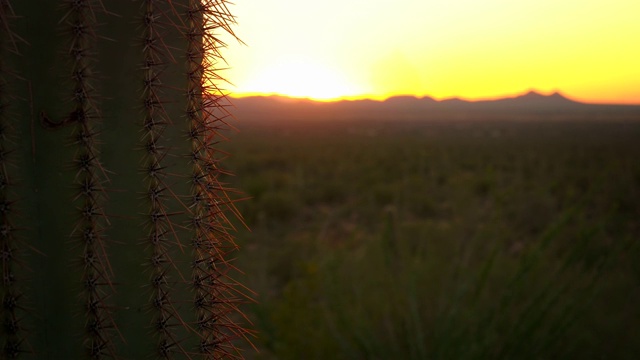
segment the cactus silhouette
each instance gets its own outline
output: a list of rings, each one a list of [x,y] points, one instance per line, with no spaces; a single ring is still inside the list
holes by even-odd
[[[236,250],[230,214],[240,218],[235,210],[233,196],[220,177],[226,173],[220,164],[225,154],[215,148],[223,138],[228,112],[217,69],[224,44],[217,36],[224,32],[233,36],[234,19],[223,0],[150,0],[122,1],[76,0],[0,0],[0,228],[2,320],[1,337],[3,358],[242,358],[238,343],[250,333],[237,306],[248,298],[243,288],[231,278],[230,253]]]

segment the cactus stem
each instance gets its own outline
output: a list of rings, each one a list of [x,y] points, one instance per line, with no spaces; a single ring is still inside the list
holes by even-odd
[[[65,3],[67,11],[58,24],[64,23],[69,41],[69,49],[68,54],[71,67],[72,94],[71,99],[74,108],[66,119],[54,124],[54,128],[72,123],[76,126],[70,142],[76,146],[76,154],[72,166],[77,170],[73,186],[78,190],[73,202],[79,203],[76,229],[84,229],[80,235],[77,231],[72,232],[80,241],[82,252],[79,261],[83,270],[83,278],[82,295],[84,303],[91,305],[86,307],[84,339],[87,355],[94,360],[109,356],[115,356],[115,348],[111,334],[118,331],[106,301],[110,297],[107,288],[113,289],[113,271],[107,255],[103,232],[109,222],[102,208],[107,193],[101,185],[109,179],[99,159],[99,155],[96,125],[100,117],[94,100],[96,96],[89,74],[93,73],[94,61],[91,56],[96,51],[93,47],[97,37],[95,31],[97,25],[96,12],[101,10],[95,1],[70,0]]]
[[[9,78],[18,78],[8,68],[4,61],[4,56],[0,56],[0,263],[2,274],[0,285],[0,295],[2,303],[0,310],[2,325],[0,336],[2,340],[2,353],[4,358],[14,358],[25,352],[28,345],[25,339],[26,333],[24,328],[21,314],[25,312],[23,297],[20,284],[16,271],[20,268],[25,268],[24,264],[20,261],[21,253],[20,249],[24,247],[17,235],[15,223],[16,219],[16,200],[14,180],[10,170],[15,153],[13,137],[15,136],[13,127],[14,117],[11,113],[11,103],[15,100],[10,94],[9,89],[10,85]],[[19,54],[17,42],[25,42],[11,30],[11,23],[15,16],[9,0],[0,1],[0,52],[7,51],[14,54]]]
[[[192,146],[188,157],[193,168],[190,176],[191,188],[189,212],[191,218],[188,225],[192,232],[193,265],[191,286],[194,290],[194,304],[197,319],[196,324],[201,340],[198,352],[205,358],[241,358],[239,350],[235,348],[233,340],[237,338],[246,338],[248,331],[227,317],[228,313],[238,310],[237,304],[248,298],[244,296],[234,296],[232,286],[235,282],[228,278],[228,272],[234,268],[226,258],[229,252],[237,248],[230,233],[234,228],[230,220],[226,217],[225,210],[234,208],[234,201],[230,199],[225,186],[219,182],[218,176],[229,173],[220,168],[221,152],[214,147],[224,140],[221,131],[229,128],[224,120],[229,116],[224,105],[226,98],[216,83],[222,79],[214,73],[216,62],[223,60],[218,50],[225,46],[213,32],[223,30],[233,35],[230,25],[236,21],[230,14],[224,1],[190,0],[187,12],[185,36],[188,43],[186,58],[188,86],[186,90],[188,131],[186,135]]]
[[[226,138],[222,133],[230,128],[225,96],[217,84],[225,80],[216,73],[224,44],[213,31],[231,32],[232,18],[224,0],[148,0],[107,2],[102,0],[0,0],[0,263],[2,274],[0,285],[0,358],[14,358],[26,352],[45,357],[78,358],[82,351],[87,359],[125,356],[139,359],[152,350],[158,358],[241,358],[235,340],[251,333],[236,322],[241,320],[238,305],[249,298],[231,276],[236,270],[228,256],[237,249],[232,233],[236,229],[227,212],[237,216],[235,193],[220,179],[229,174],[221,163],[228,155],[217,148]],[[24,256],[31,252],[43,255],[34,260]],[[15,29],[32,44],[24,46]],[[104,7],[105,3],[120,15],[115,16]],[[116,271],[127,279],[116,282]],[[138,33],[137,40],[131,41],[131,31]],[[65,265],[71,262],[71,276]],[[140,85],[131,87],[131,78]],[[39,276],[29,279],[31,272]]]
[[[167,192],[178,200],[171,188],[164,183],[167,176],[166,167],[163,163],[168,151],[162,143],[164,130],[171,122],[165,111],[164,105],[166,101],[162,99],[160,75],[164,72],[167,61],[175,61],[163,40],[161,32],[164,15],[153,0],[147,0],[142,3],[141,16],[142,31],[141,38],[143,58],[142,73],[143,94],[142,105],[143,117],[141,147],[144,153],[144,166],[142,170],[147,176],[146,180],[148,205],[147,224],[149,230],[150,254],[147,262],[150,274],[151,304],[150,309],[154,314],[151,329],[156,338],[158,355],[163,358],[171,358],[175,352],[189,357],[187,352],[176,338],[178,328],[184,328],[180,313],[175,307],[170,291],[169,269],[173,268],[180,278],[184,278],[172,258],[166,235],[170,233],[175,234],[177,247],[182,247],[171,217],[179,213],[169,211],[168,197],[163,195]]]

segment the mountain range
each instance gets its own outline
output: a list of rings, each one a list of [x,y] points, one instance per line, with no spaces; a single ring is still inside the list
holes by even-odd
[[[230,98],[233,105],[232,114],[240,121],[269,120],[311,120],[334,119],[406,119],[410,120],[444,118],[472,119],[477,118],[517,118],[539,117],[554,118],[579,118],[583,117],[607,119],[613,117],[631,118],[640,120],[640,105],[612,105],[588,104],[572,100],[557,92],[549,95],[543,95],[533,90],[521,95],[492,100],[472,101],[455,98],[443,100],[436,100],[430,97],[396,96],[383,101],[365,100],[348,100],[332,102],[318,102],[306,99],[266,96]]]

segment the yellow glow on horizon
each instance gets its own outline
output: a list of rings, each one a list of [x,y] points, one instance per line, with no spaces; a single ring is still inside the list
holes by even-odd
[[[230,90],[232,95],[273,94],[326,100],[366,98],[381,99],[396,95],[431,96],[437,99],[456,97],[471,99],[492,98],[520,93],[533,89],[543,92],[559,91],[571,98],[589,102],[640,103],[640,48],[636,45],[640,36],[640,0],[521,0],[397,0],[393,2],[380,0],[325,0],[321,2],[298,0],[244,0],[230,7],[239,22],[235,32],[248,46],[236,45],[233,41],[224,53],[231,68],[223,75],[235,85]]]
[[[363,93],[361,89],[347,81],[345,76],[338,71],[325,66],[310,59],[289,57],[265,67],[261,72],[243,84],[243,92],[254,94],[270,94],[294,97],[302,97],[317,100],[334,100]]]

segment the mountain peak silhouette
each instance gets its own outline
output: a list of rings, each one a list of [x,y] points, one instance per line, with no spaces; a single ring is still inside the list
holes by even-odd
[[[557,90],[548,95],[545,95],[537,91],[532,89],[533,90],[530,90],[524,94],[515,97],[520,97],[532,99],[564,99],[570,101],[572,101]]]
[[[234,116],[240,119],[292,119],[296,120],[369,119],[421,119],[449,117],[449,116],[469,118],[488,118],[503,117],[510,118],[525,114],[539,116],[543,114],[558,116],[562,114],[592,113],[596,111],[640,112],[640,107],[582,103],[568,98],[557,91],[547,95],[533,90],[518,95],[489,100],[470,101],[458,98],[436,100],[430,97],[398,96],[379,101],[369,99],[361,100],[349,100],[333,102],[316,102],[309,100],[288,101],[277,97],[256,97],[236,98],[231,101],[235,106]]]

